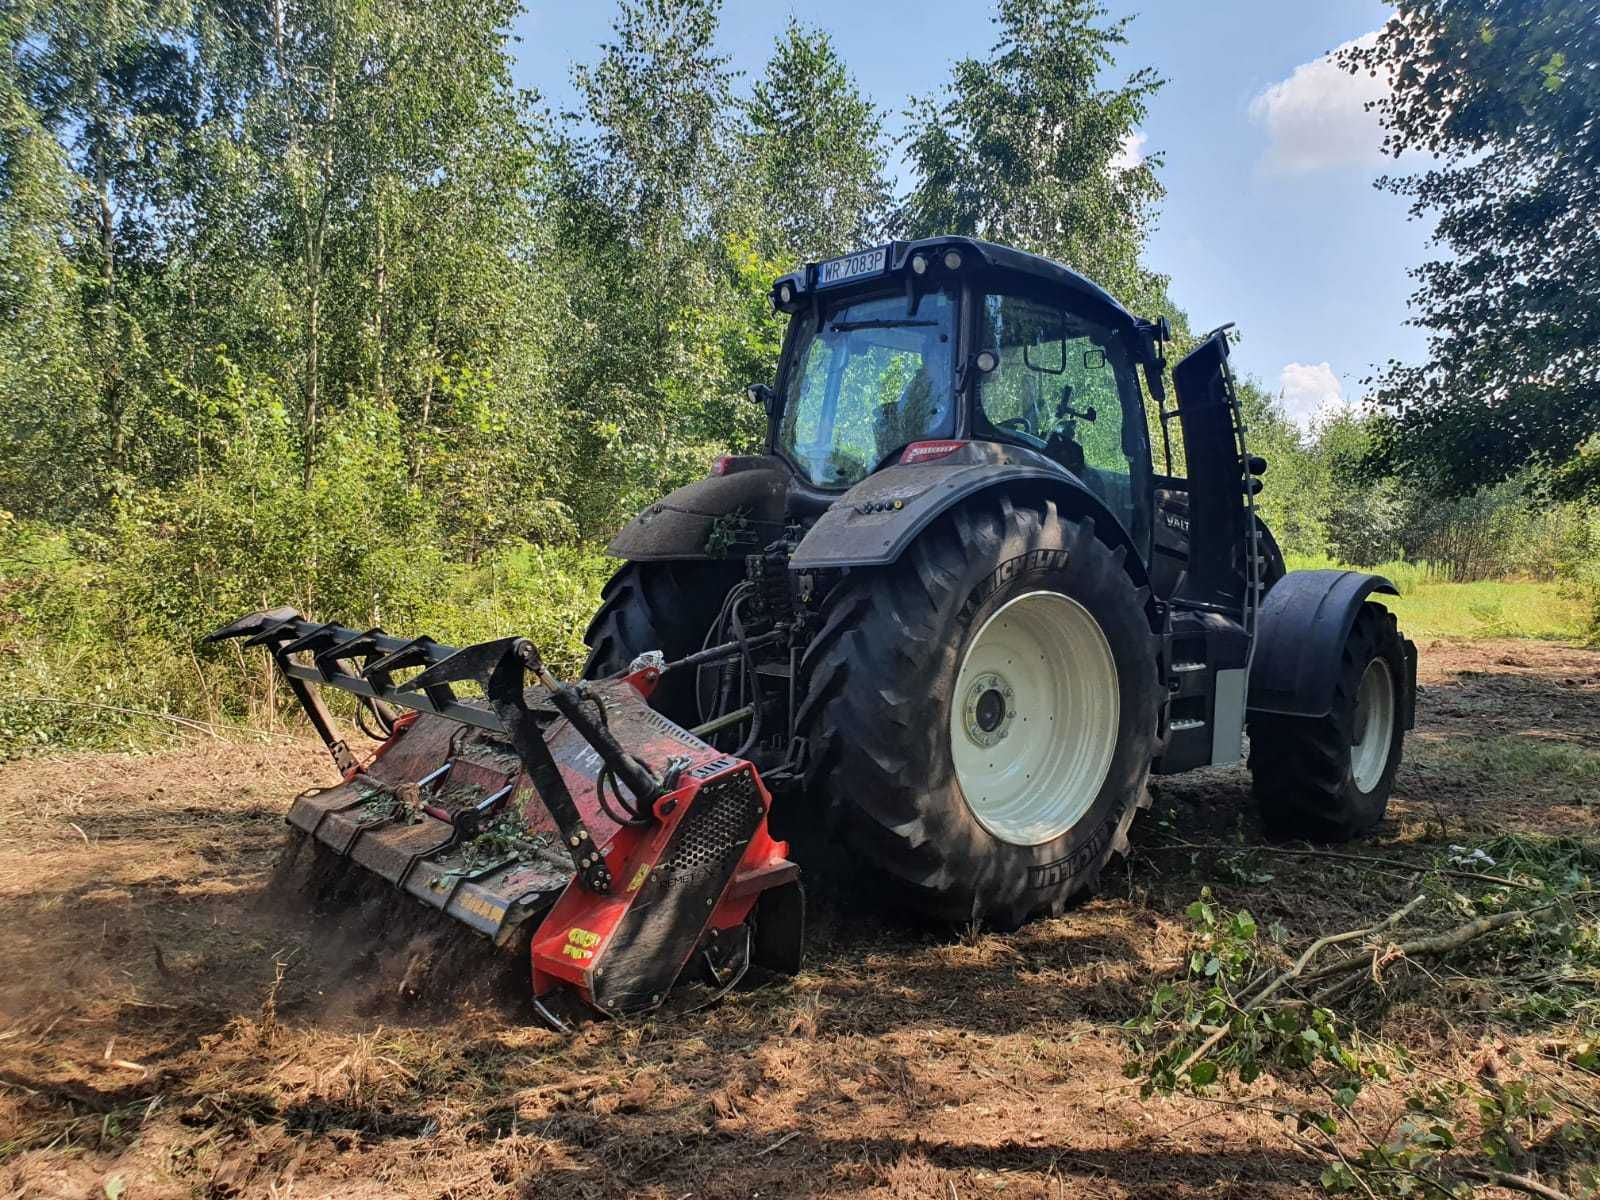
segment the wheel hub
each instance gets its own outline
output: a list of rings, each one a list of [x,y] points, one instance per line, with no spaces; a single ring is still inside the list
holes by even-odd
[[[985,672],[974,679],[966,690],[963,712],[964,732],[974,745],[987,748],[995,745],[1005,738],[1017,714],[1014,705],[1015,692],[1012,686],[999,672]]]

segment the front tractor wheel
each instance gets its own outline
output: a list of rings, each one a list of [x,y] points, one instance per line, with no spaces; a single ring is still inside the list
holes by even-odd
[[[1322,718],[1258,717],[1250,722],[1250,763],[1255,797],[1267,832],[1273,837],[1327,842],[1345,841],[1376,825],[1383,818],[1402,753],[1404,733],[1400,700],[1407,673],[1406,646],[1391,612],[1371,600],[1361,607],[1342,653],[1331,713]]]
[[[583,674],[584,679],[599,679],[625,672],[637,655],[657,649],[671,662],[701,648],[708,626],[739,577],[739,566],[725,561],[624,562],[604,588],[601,605],[583,636],[590,650]],[[678,671],[664,678],[651,699],[651,706],[685,728],[699,724],[692,671]]]
[[[1049,501],[1035,505],[990,497],[957,509],[926,530],[894,567],[848,575],[827,599],[823,625],[802,661],[803,702],[797,724],[808,741],[807,788],[824,803],[835,832],[867,867],[883,876],[911,907],[939,918],[1015,925],[1092,887],[1110,856],[1126,846],[1126,830],[1144,793],[1158,722],[1156,646],[1146,613],[1148,591],[1133,586],[1121,555],[1098,540],[1090,522],[1060,515]]]

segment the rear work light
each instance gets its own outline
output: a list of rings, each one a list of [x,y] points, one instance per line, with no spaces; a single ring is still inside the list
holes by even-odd
[[[930,440],[911,443],[903,451],[899,460],[900,465],[913,465],[926,463],[947,457],[969,444],[966,440]]]

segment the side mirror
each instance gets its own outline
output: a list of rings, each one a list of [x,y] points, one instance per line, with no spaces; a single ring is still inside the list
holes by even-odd
[[[764,383],[757,383],[748,386],[744,391],[749,401],[761,404],[766,420],[766,445],[769,453],[774,452],[777,445],[782,414],[782,399],[774,388]]]

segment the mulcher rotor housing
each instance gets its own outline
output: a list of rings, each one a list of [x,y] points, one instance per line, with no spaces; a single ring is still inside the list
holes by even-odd
[[[798,270],[774,282],[771,302],[790,322],[775,383],[749,389],[768,417],[763,453],[719,458],[710,475],[649,505],[609,545],[622,561],[588,630],[584,683],[554,680],[528,641],[511,637],[463,649],[308,621],[287,609],[254,614],[212,635],[267,647],[332,753],[343,782],[295,802],[289,821],[318,844],[502,944],[527,936],[539,1011],[568,995],[611,1015],[649,1010],[693,970],[715,989],[733,985],[750,965],[797,970],[803,917],[798,871],[769,829],[842,854],[906,906],[936,919],[1013,926],[1086,893],[1127,840],[1150,777],[1240,761],[1248,730],[1256,801],[1269,835],[1330,840],[1355,836],[1381,820],[1414,711],[1416,652],[1378,598],[1396,591],[1383,577],[1350,571],[1289,571],[1254,505],[1268,465],[1251,451],[1220,328],[1168,370],[1166,321],[1138,319],[1098,286],[1058,263],[988,242],[947,237],[889,244]],[[384,744],[364,762],[346,748],[317,690],[353,692]]]

